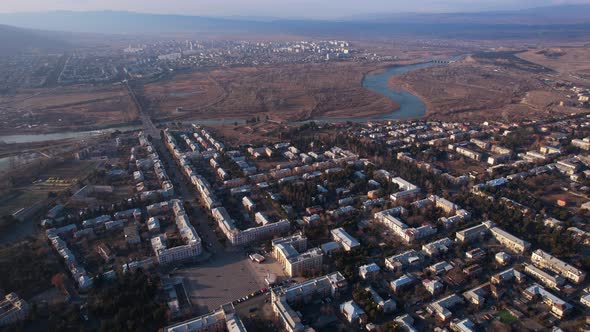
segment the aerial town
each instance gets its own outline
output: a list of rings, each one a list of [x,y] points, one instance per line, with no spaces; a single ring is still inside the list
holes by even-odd
[[[165,332],[456,331],[590,331],[590,195],[590,51],[586,18],[567,12],[572,25],[558,23],[564,16],[545,14],[550,25],[525,11],[473,13],[473,24],[461,13],[434,14],[440,23],[424,13],[409,17],[405,28],[387,23],[389,18],[322,21],[227,18],[121,12],[66,12],[36,13],[54,23],[85,24],[101,31],[35,27],[27,14],[0,14],[0,40],[16,49],[27,40],[35,45],[10,53],[0,52],[0,331],[152,331]],[[104,17],[128,17],[107,22],[122,33],[111,34]],[[146,33],[122,32],[140,22]],[[30,26],[9,27],[11,15]],[[513,17],[526,19],[526,27],[512,23]],[[166,24],[172,29],[150,34]],[[392,38],[389,30],[404,30]]]
[[[56,200],[40,223],[46,240],[65,273],[61,292],[82,299],[97,286],[140,271],[158,276],[161,284],[158,297],[166,306],[164,331],[241,331],[250,328],[292,331],[329,328],[340,330],[428,330],[448,328],[455,331],[473,331],[525,325],[539,329],[583,327],[590,308],[590,289],[585,277],[590,264],[587,253],[590,236],[587,221],[590,216],[590,116],[583,115],[540,123],[518,124],[491,123],[477,124],[430,121],[371,122],[366,124],[308,124],[290,129],[283,140],[261,145],[245,144],[230,146],[212,129],[196,125],[160,129],[158,138],[142,131],[115,134],[79,153],[76,158],[103,160],[97,175],[80,183],[80,189]],[[2,324],[23,319],[32,306],[12,292],[2,302]],[[336,136],[324,136],[320,133],[337,129]],[[242,269],[235,274],[227,265]]]

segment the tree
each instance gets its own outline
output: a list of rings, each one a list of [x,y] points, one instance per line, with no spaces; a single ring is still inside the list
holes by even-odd
[[[67,292],[66,291],[64,286],[66,278],[66,276],[62,273],[56,273],[51,279],[51,283],[52,285],[63,293]]]

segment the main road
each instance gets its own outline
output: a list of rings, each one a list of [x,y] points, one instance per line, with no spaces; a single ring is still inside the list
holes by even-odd
[[[154,138],[159,137],[159,132],[155,125],[154,125],[150,115],[145,112],[135,93],[129,84],[128,79],[123,81],[127,88],[128,92],[132,99],[138,111],[139,116],[142,123],[144,132],[148,135],[152,136]]]
[[[265,287],[264,278],[268,272],[282,274],[280,265],[271,258],[266,264],[258,265],[248,259],[241,248],[225,247],[219,239],[214,227],[210,226],[210,220],[203,208],[199,206],[199,198],[197,193],[184,176],[163,141],[159,131],[153,123],[150,115],[146,113],[129,83],[125,81],[126,86],[138,110],[144,132],[152,137],[152,143],[164,165],[169,176],[173,182],[176,194],[192,208],[187,209],[192,224],[203,241],[203,246],[209,258],[196,264],[191,264],[179,269],[174,269],[171,275],[183,277],[185,289],[192,304],[194,314],[204,314],[216,309],[221,305],[244,297]]]

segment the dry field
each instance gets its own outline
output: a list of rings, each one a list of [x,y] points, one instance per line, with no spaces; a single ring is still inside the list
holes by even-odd
[[[46,131],[91,129],[111,125],[118,125],[137,120],[137,110],[127,92],[125,87],[121,85],[116,86],[110,85],[108,86],[73,86],[48,89],[22,90],[11,96],[4,95],[0,97],[0,131],[5,132],[23,131],[28,129]]]
[[[356,63],[329,63],[248,68],[236,68],[216,70],[206,73],[199,72],[175,77],[169,81],[149,84],[144,87],[142,98],[147,101],[149,112],[161,120],[220,119],[230,119],[258,117],[262,119],[268,117],[273,120],[299,120],[323,117],[330,118],[369,116],[391,112],[397,105],[387,98],[364,89],[361,85],[363,74],[377,68],[357,64]]]
[[[484,56],[473,56],[459,62],[408,72],[391,80],[390,84],[395,88],[404,88],[421,97],[427,103],[427,115],[434,118],[461,120],[488,120],[511,121],[530,118],[540,119],[560,113],[566,114],[581,110],[559,106],[559,102],[567,99],[563,92],[553,89],[540,79],[553,76],[554,72],[537,64],[531,63],[514,56],[509,52],[501,52]]]
[[[561,47],[558,48],[532,49],[522,53],[518,54],[518,57],[552,69],[561,74],[566,75],[569,80],[574,79],[577,77],[586,80],[586,83],[590,83],[590,47]]]

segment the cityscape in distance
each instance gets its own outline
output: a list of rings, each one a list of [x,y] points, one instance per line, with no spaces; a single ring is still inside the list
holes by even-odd
[[[0,331],[148,331],[161,332],[458,331],[590,331],[590,192],[590,0],[480,0],[353,1],[261,0],[78,1],[7,0],[0,10]]]

